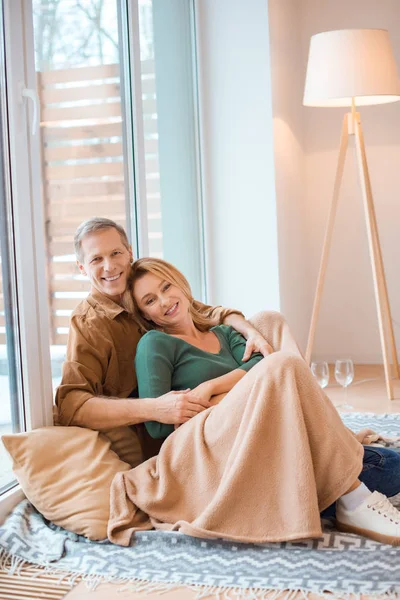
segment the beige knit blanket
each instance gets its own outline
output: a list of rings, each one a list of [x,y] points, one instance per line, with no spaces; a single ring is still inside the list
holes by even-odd
[[[343,424],[336,410],[311,374],[307,364],[298,356],[280,351],[265,358],[246,375],[218,405],[203,412],[176,430],[164,443],[159,455],[129,471],[117,474],[111,487],[111,509],[108,530],[109,539],[114,543],[127,546],[134,531],[152,528],[178,530],[193,537],[222,538],[244,542],[267,542],[321,537],[320,512],[345,493],[357,478],[362,468],[363,447]]]

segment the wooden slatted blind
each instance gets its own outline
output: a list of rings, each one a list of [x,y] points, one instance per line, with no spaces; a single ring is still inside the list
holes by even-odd
[[[41,105],[41,121],[43,180],[43,198],[45,210],[48,263],[48,283],[51,312],[51,343],[65,345],[70,314],[80,299],[76,297],[76,292],[87,292],[89,288],[88,281],[79,274],[73,254],[73,235],[78,225],[84,220],[94,216],[106,216],[125,226],[126,206],[124,175],[123,137],[119,69],[117,64],[49,71],[38,73],[38,87]],[[161,249],[162,238],[161,227],[157,129],[156,103],[153,61],[143,61],[142,65],[147,194],[150,223],[153,253]]]
[[[43,173],[43,197],[45,210],[48,263],[48,280],[51,315],[51,344],[65,344],[70,312],[79,301],[75,292],[87,292],[89,283],[79,275],[73,254],[73,234],[80,222],[93,216],[108,216],[125,226],[125,198],[119,66],[114,64],[37,73],[41,107],[41,126]]]

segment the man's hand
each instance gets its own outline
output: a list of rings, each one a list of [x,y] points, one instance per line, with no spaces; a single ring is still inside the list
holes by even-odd
[[[254,334],[252,331],[247,338],[246,348],[243,356],[242,361],[245,362],[250,359],[252,354],[256,352],[260,353],[265,357],[272,353],[273,353],[273,349],[270,345],[261,334],[254,330]]]
[[[191,418],[204,410],[210,406],[209,401],[200,395],[196,395],[189,389],[179,391],[172,391],[163,395],[155,400],[154,413],[152,420],[156,420],[162,423],[175,425],[185,423]]]
[[[265,339],[242,315],[236,314],[229,314],[224,320],[224,324],[230,325],[237,331],[242,334],[247,341],[246,348],[242,359],[243,363],[250,359],[252,354],[256,352],[260,352],[265,357],[274,352],[273,348],[270,345]]]

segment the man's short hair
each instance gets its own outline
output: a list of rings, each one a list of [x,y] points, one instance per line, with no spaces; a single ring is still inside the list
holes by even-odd
[[[128,238],[124,228],[112,220],[107,218],[98,217],[94,217],[85,221],[79,225],[75,233],[74,240],[74,247],[76,256],[79,262],[83,262],[84,258],[82,252],[82,240],[87,235],[99,231],[114,228],[120,234],[121,240],[124,246],[129,250],[130,246]]]

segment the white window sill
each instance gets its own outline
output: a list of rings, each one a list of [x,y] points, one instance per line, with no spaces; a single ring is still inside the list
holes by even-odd
[[[0,496],[0,524],[2,524],[15,506],[22,500],[26,497],[25,496],[20,486],[16,484],[16,486],[6,492]]]

